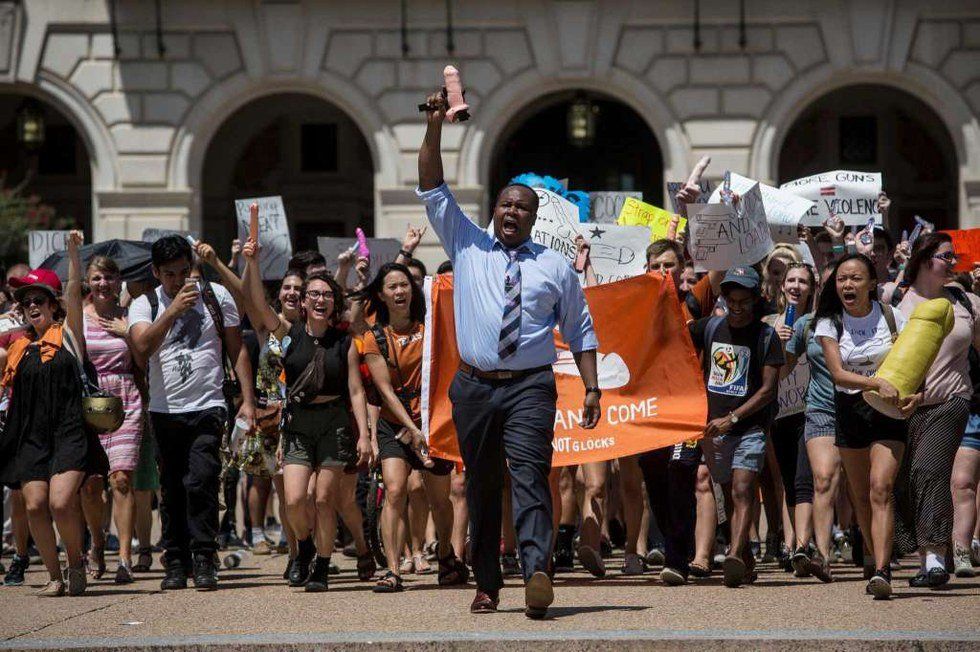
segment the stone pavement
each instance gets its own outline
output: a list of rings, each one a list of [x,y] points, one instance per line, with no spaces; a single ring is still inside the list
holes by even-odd
[[[610,561],[608,577],[595,581],[581,572],[558,576],[555,604],[545,622],[525,619],[520,583],[510,579],[502,594],[501,612],[477,617],[467,612],[474,588],[438,588],[435,576],[407,576],[405,593],[377,596],[354,575],[352,560],[341,559],[342,575],[333,577],[327,594],[309,594],[286,587],[280,578],[286,557],[247,557],[240,569],[220,571],[221,590],[211,593],[159,591],[159,566],[132,585],[118,587],[109,580],[92,583],[81,598],[40,599],[31,594],[45,576],[33,566],[26,587],[0,587],[0,649],[188,649],[267,650],[344,649],[536,649],[587,650],[614,645],[628,649],[676,649],[693,644],[713,649],[980,649],[980,579],[956,580],[942,592],[908,588],[909,569],[896,573],[896,597],[888,602],[875,602],[865,595],[860,568],[835,566],[838,581],[826,586],[812,579],[796,579],[770,565],[763,565],[758,584],[735,590],[722,587],[718,576],[684,587],[666,588],[651,574],[637,578],[618,575],[619,560]]]

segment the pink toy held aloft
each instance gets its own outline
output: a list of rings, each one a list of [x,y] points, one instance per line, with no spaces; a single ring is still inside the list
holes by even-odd
[[[361,257],[368,258],[370,257],[370,252],[367,243],[366,237],[363,231],[360,227],[357,227],[355,231],[357,242],[358,255]]]
[[[459,71],[453,65],[447,65],[444,70],[444,79],[448,102],[450,107],[447,113],[447,119],[451,122],[461,122],[466,120],[470,117],[469,112],[469,106],[465,103]]]

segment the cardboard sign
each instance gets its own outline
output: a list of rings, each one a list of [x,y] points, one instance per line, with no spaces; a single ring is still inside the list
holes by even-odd
[[[392,262],[396,259],[401,248],[401,242],[393,238],[365,238],[370,254],[370,268],[369,279],[373,279],[382,265]],[[318,251],[326,257],[327,266],[331,273],[336,272],[338,256],[343,252],[349,250],[357,245],[357,240],[353,237],[344,238],[340,237],[317,237],[317,243]],[[350,279],[355,273],[352,266]]]
[[[735,173],[730,173],[731,190],[740,195],[744,194],[757,184],[760,190],[767,219],[774,242],[783,242],[795,244],[798,240],[798,227],[804,217],[813,206],[812,202],[793,193],[770,186],[742,176]],[[715,190],[710,199],[711,203],[717,203],[721,201],[720,188]]]
[[[616,223],[625,202],[629,199],[642,200],[642,192],[636,191],[598,191],[589,193],[590,209],[590,223],[612,224]]]
[[[603,391],[600,420],[594,430],[579,427],[585,388],[569,349],[556,334],[557,360],[552,364],[557,392],[553,442],[553,466],[561,466],[607,460],[686,442],[691,446],[702,434],[707,413],[706,395],[699,362],[686,328],[674,284],[657,274],[646,274],[617,283],[584,288],[598,341],[597,361],[599,386]],[[427,284],[427,305],[423,351],[422,412],[423,430],[435,458],[461,460],[453,419],[449,388],[459,366],[457,339],[466,335],[457,332],[454,316],[452,275],[440,275]]]
[[[235,200],[239,241],[243,242],[247,239],[250,225],[249,205],[255,201],[259,206],[259,243],[261,248],[260,267],[263,280],[280,280],[287,270],[289,260],[292,255],[292,248],[286,216],[281,196],[273,196]],[[243,260],[240,265],[245,265]]]
[[[690,221],[688,246],[697,271],[725,270],[738,265],[751,265],[763,259],[774,248],[759,188],[757,183],[747,192],[743,194],[738,208],[724,204],[696,204],[688,207]]]
[[[28,231],[28,242],[29,264],[32,269],[36,269],[53,253],[66,250],[66,238],[69,232],[68,230],[37,230],[39,231]]]
[[[678,203],[675,196],[685,184],[682,182],[667,182],[667,192],[670,199],[673,211],[678,214],[681,212],[681,207]],[[709,198],[712,194],[712,185],[709,179],[701,179],[698,183],[701,193],[695,203],[700,204],[704,204],[709,203]]]
[[[809,226],[819,226],[830,217],[831,212],[835,213],[848,225],[864,226],[872,217],[877,225],[881,225],[881,215],[878,211],[877,200],[882,187],[882,175],[879,173],[838,170],[818,174],[783,183],[779,188],[814,202],[812,207],[803,218],[803,224]]]
[[[618,217],[617,223],[626,226],[647,226],[650,230],[650,240],[655,241],[666,237],[670,222],[674,214],[653,205],[631,198],[626,200]],[[676,233],[682,233],[688,221],[684,218],[680,218]]]
[[[627,226],[600,224],[579,224],[578,219],[578,207],[557,194],[542,188],[534,188],[540,199],[537,218],[531,234],[532,240],[562,254],[572,264],[577,254],[576,237],[580,234],[592,244],[590,258],[599,283],[607,283],[644,273],[645,263],[645,251],[650,239],[649,228],[641,226]]]
[[[974,263],[980,263],[980,228],[963,230],[952,230],[942,231],[951,237],[954,250],[959,256],[955,269],[960,272],[968,272],[972,270]]]
[[[809,364],[805,355],[798,359],[797,363],[792,372],[778,383],[778,411],[777,418],[798,414],[804,411],[806,394],[810,378]]]

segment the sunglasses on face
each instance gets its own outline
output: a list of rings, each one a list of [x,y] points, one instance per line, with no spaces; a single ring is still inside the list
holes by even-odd
[[[46,305],[49,300],[47,296],[31,296],[24,299],[21,303],[22,307],[29,308],[35,306],[41,307]]]
[[[952,252],[946,252],[942,254],[937,254],[933,256],[934,259],[941,260],[949,264],[955,264],[955,262],[959,260],[959,256]]]

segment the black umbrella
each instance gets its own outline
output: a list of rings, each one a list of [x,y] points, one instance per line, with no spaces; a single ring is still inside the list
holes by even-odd
[[[151,269],[151,251],[152,243],[114,239],[82,246],[80,250],[83,269],[94,256],[105,256],[113,259],[119,267],[123,281],[152,281],[153,277]],[[54,252],[39,267],[53,270],[62,281],[66,281],[68,274],[68,256],[67,251]]]

